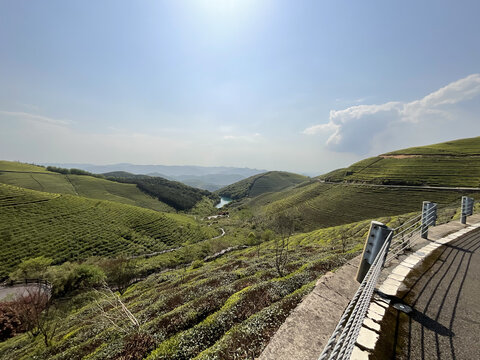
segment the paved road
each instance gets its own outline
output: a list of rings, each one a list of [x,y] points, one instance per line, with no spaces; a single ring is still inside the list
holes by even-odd
[[[390,307],[382,325],[382,332],[376,347],[373,359],[462,359],[469,360],[480,359],[480,229],[466,235],[439,249],[417,270],[406,280],[407,290],[398,296],[399,300],[412,307],[413,311],[409,316]]]
[[[399,185],[377,184],[357,182],[334,182],[318,179],[319,183],[342,185],[360,186],[379,187],[399,188],[418,189],[422,190],[429,189],[437,190],[458,191],[480,191],[480,187],[447,187],[443,186],[413,185]]]
[[[21,296],[25,296],[29,294],[29,291],[34,292],[38,290],[38,285],[44,291],[51,291],[48,287],[42,284],[28,284],[26,285],[19,285],[4,287],[6,286],[0,286],[0,302],[12,301],[16,298]]]

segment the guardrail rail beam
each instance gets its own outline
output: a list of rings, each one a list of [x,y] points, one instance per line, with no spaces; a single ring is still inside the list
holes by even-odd
[[[461,223],[466,225],[466,221],[468,215],[469,216],[473,215],[473,211],[474,199],[470,197],[464,196],[462,196],[461,209]]]
[[[426,201],[424,201],[422,207],[422,216],[421,237],[427,240],[428,236],[428,228],[431,226],[435,226],[437,217],[437,204],[432,202]]]
[[[377,255],[390,234],[393,230],[387,226],[380,222],[372,221],[371,223],[369,232],[365,243],[361,262],[357,273],[356,280],[360,283],[362,282],[370,267],[373,263]]]

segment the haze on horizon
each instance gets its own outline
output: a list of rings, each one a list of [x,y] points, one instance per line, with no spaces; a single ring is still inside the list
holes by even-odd
[[[142,1],[106,0],[94,2],[51,0],[41,2],[0,0],[0,159],[42,163],[142,164],[230,166],[320,174],[347,165],[364,157],[402,148],[480,135],[480,23],[478,19],[480,4],[476,1],[406,1],[395,3],[380,1],[340,1],[226,0]]]

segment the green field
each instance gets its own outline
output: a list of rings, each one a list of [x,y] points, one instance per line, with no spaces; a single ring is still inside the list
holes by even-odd
[[[0,160],[0,169],[3,171],[10,171],[31,172],[47,172],[45,168],[44,167],[31,164],[21,163],[22,162],[8,161]]]
[[[248,197],[253,197],[270,192],[277,192],[304,182],[309,180],[309,178],[305,176],[292,173],[275,171],[269,172],[253,176],[230,185],[216,191],[217,195],[228,197],[232,199],[240,199]]]
[[[377,187],[340,184],[327,184],[313,181],[309,184],[277,193],[266,194],[245,202],[244,207],[250,208],[253,215],[266,216],[275,216],[282,212],[291,212],[298,220],[298,230],[309,231],[320,228],[334,226],[357,221],[379,217],[397,215],[420,210],[423,201],[432,201],[441,204],[449,204],[456,201],[460,205],[460,197],[468,192],[429,189]]]
[[[384,155],[416,154],[423,155],[431,155],[464,156],[480,156],[480,137],[475,137],[473,138],[468,138],[450,141],[442,143],[434,144],[425,146],[415,147],[390,152]]]
[[[480,137],[476,137],[422,147],[418,147],[400,150],[360,161],[347,168],[334,171],[319,177],[328,181],[366,182],[378,184],[422,185],[456,187],[480,187]]]
[[[158,251],[188,243],[193,243],[219,235],[217,230],[197,223],[193,218],[185,215],[165,213],[109,201],[89,199],[77,196],[34,191],[0,183],[0,240],[2,244],[2,250],[0,254],[0,278],[4,278],[21,259],[43,255],[51,257],[57,264],[68,260],[80,260],[92,256],[114,256],[120,254],[131,255],[148,253]]]
[[[0,183],[13,185],[29,189],[47,192],[75,195],[96,199],[114,201],[126,204],[138,206],[155,210],[171,212],[176,210],[155,198],[144,193],[134,184],[124,184],[90,176],[78,175],[66,175],[47,171],[41,167],[26,164],[4,161],[0,161]]]
[[[249,359],[258,356],[276,330],[305,295],[309,293],[320,275],[339,266],[357,254],[361,250],[369,225],[368,221],[343,226],[319,230],[311,233],[295,235],[291,240],[290,256],[285,275],[280,278],[274,267],[274,249],[272,241],[264,243],[259,247],[254,247],[230,253],[212,262],[202,264],[199,268],[180,269],[153,275],[129,288],[122,297],[125,303],[141,323],[140,333],[151,341],[152,346],[145,348],[131,336],[125,336],[109,323],[102,320],[86,293],[70,300],[71,310],[64,318],[50,348],[46,349],[40,340],[32,341],[25,333],[0,344],[0,357],[6,359],[24,359],[34,357],[38,359],[118,359],[133,347],[138,346],[138,358],[159,359]],[[344,254],[340,251],[339,238],[345,231],[350,237]],[[396,225],[400,218],[381,218],[383,222]]]

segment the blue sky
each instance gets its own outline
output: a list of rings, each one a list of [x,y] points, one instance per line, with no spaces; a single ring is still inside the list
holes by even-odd
[[[476,1],[261,1],[240,0],[102,1],[44,1],[0,0],[0,158],[33,162],[75,162],[105,164],[109,163],[223,165],[319,173],[343,166],[367,156],[404,147],[480,135],[480,40],[480,3]]]

